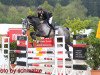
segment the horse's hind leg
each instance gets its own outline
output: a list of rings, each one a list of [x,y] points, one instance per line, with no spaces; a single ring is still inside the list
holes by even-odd
[[[67,44],[65,44],[65,48],[68,52],[66,53],[68,53],[68,57],[71,58],[69,51],[69,48]]]

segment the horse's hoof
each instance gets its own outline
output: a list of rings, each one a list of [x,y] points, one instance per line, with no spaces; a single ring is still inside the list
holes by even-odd
[[[64,60],[68,61],[71,61],[71,58],[67,58]]]

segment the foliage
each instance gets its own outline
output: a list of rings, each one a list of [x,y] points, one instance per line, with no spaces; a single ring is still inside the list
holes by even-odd
[[[35,12],[33,11],[29,8],[28,15],[35,15]]]
[[[25,18],[29,13],[29,12],[31,9],[31,7],[20,6],[16,6],[16,10],[18,11],[18,15],[16,15],[20,17],[20,19],[21,21],[21,18]]]
[[[17,48],[17,42],[16,41],[11,43],[10,44],[10,50],[16,50]]]
[[[62,5],[62,6],[66,6],[71,3],[68,2],[72,2],[76,1],[77,3],[77,0],[0,0],[0,2],[6,5],[7,5],[11,6],[9,5],[14,6],[35,6],[36,7],[44,3],[44,1],[46,1],[51,5],[52,5],[54,8],[57,3],[58,3]],[[100,11],[100,8],[99,10],[100,4],[99,5],[100,1],[100,0],[79,0],[82,1],[82,5],[84,5],[88,10],[87,15],[90,16],[99,16],[100,18],[100,13],[99,15]],[[80,9],[79,11],[81,11]],[[83,10],[82,9],[82,11],[83,11]]]
[[[94,31],[90,34],[88,38],[84,40],[84,44],[85,42],[88,46],[86,56],[87,56],[87,60],[86,61],[89,66],[94,70],[97,70],[100,66],[100,39],[96,38],[97,25],[94,29]]]
[[[27,41],[32,42],[33,42],[33,40],[30,35],[31,32],[35,32],[34,28],[32,27],[34,26],[30,26],[30,28],[28,36],[29,40]]]
[[[95,6],[95,9],[92,8],[93,6],[91,6],[92,4],[88,3],[92,1],[88,0],[45,0],[47,1],[43,0],[8,0],[10,1],[6,0],[0,0],[1,4],[0,2],[0,23],[21,23],[21,18],[25,18],[26,16],[30,14],[35,14],[36,16],[35,8],[36,10],[37,6],[41,6],[45,9],[48,10],[53,13],[54,19],[53,21],[60,25],[64,24],[66,18],[68,17],[72,18],[70,19],[77,18],[86,19],[87,16],[88,18],[87,14],[88,12],[88,14],[93,16],[95,15],[94,12],[99,12],[98,10],[100,9],[96,9],[97,3],[98,2],[99,2],[98,0],[94,1],[92,0],[94,7]],[[86,5],[86,3],[90,5],[87,6],[89,6],[89,9]],[[94,24],[90,24],[90,28],[91,26],[92,25]],[[96,11],[92,11],[92,10],[96,10]],[[86,7],[83,6],[85,5]],[[93,14],[91,13],[93,12]],[[90,10],[91,9],[91,12]],[[95,21],[95,18],[94,19]]]
[[[21,23],[21,18],[24,18],[28,15],[29,9],[33,9],[34,11],[33,7],[17,6],[7,6],[0,3],[0,23],[14,23],[18,24]]]
[[[100,4],[100,0],[82,0],[83,2],[83,3],[88,10],[88,11],[87,15],[92,16],[96,16],[100,17],[100,8],[99,10]]]
[[[93,17],[89,16],[87,19],[91,20],[91,22],[87,28],[91,28],[91,29],[95,28],[97,23],[98,23],[99,19],[99,17]]]
[[[41,6],[46,10],[50,11],[51,13],[53,11],[53,7],[51,5],[50,6],[46,0],[42,5],[39,6]]]
[[[10,8],[9,6],[7,17],[10,17],[8,19],[9,23],[16,23],[20,22],[20,17],[17,15],[19,14],[16,8],[11,6]]]
[[[7,6],[0,3],[0,22],[4,23],[5,21],[5,23],[8,22],[6,18],[7,14],[8,8]]]
[[[87,28],[89,24],[90,22],[91,24],[91,20],[81,20],[80,18],[76,18],[72,19],[67,18],[65,23],[64,26],[65,27],[67,27],[71,29],[71,32],[74,32],[74,34],[79,34],[80,31]]]
[[[0,5],[0,18],[1,16],[0,21],[2,23],[18,23],[16,24],[21,23],[21,18],[25,18],[26,16],[30,14],[33,15],[33,14],[36,15],[35,9],[36,9],[35,5],[33,6],[28,7],[24,6],[13,6],[9,5],[9,6],[1,4]],[[47,1],[42,1],[36,0],[38,1],[34,0],[35,3],[39,2],[43,4],[39,5],[41,6],[45,9],[51,12],[52,12],[54,17],[53,16],[54,20],[53,21],[57,23],[59,25],[60,25],[64,24],[65,20],[68,16],[72,17],[71,18],[75,16],[72,15],[68,15],[70,14],[68,13],[72,13],[72,11],[69,12],[69,8],[71,11],[73,9],[77,11],[76,8],[78,9],[78,6],[73,8],[70,9],[69,6],[71,5],[72,7],[73,2],[68,5],[68,8],[67,6],[63,6],[59,3],[63,1],[61,0],[56,0],[58,1],[54,0],[56,2],[55,7],[51,6],[50,3],[54,2],[49,0]],[[74,11],[73,13],[74,15],[78,13],[76,11],[74,14]],[[80,15],[76,16],[79,17],[80,17]],[[85,14],[83,11],[82,12]],[[74,2],[75,4],[75,1]],[[81,5],[80,6],[81,8]],[[82,6],[83,8],[83,5]]]
[[[4,4],[8,5],[12,5],[17,6],[15,5],[24,6],[29,6],[34,4],[34,0],[0,0],[0,2],[2,2]]]
[[[21,5],[26,6],[30,6],[35,5],[33,6],[38,6],[42,4],[46,1],[49,1],[47,2],[53,6],[55,6],[56,3],[60,3],[66,5],[66,2],[68,2],[68,0],[8,0],[10,1],[6,0],[0,0],[0,2],[4,3],[2,4],[11,5],[16,5],[23,6]]]
[[[73,0],[66,6],[65,6],[63,10],[64,10],[63,13],[64,11],[64,15],[63,15],[66,19],[66,17],[70,17],[71,19],[75,18],[79,18],[84,19],[86,17],[87,11],[87,10],[84,6],[83,4],[82,6],[82,1],[80,0]]]
[[[68,5],[70,0],[60,0],[60,4],[63,6],[64,6]]]
[[[63,13],[63,9],[61,5],[60,4],[56,4],[56,6],[53,13],[54,17],[54,21],[58,24],[62,24],[63,20],[63,16],[62,18]]]

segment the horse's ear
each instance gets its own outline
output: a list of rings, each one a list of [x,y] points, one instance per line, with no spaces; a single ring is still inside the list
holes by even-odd
[[[28,19],[32,19],[32,16],[28,15],[30,16],[27,16]]]

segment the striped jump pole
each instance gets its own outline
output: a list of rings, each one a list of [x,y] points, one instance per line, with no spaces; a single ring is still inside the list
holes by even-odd
[[[18,53],[25,53],[34,54],[38,53],[45,54],[54,54],[56,52],[52,51],[26,51],[16,50],[13,52]],[[63,54],[63,51],[58,51],[57,54]],[[71,53],[73,52],[70,51],[65,51],[66,54]]]
[[[55,65],[49,64],[42,64],[32,63],[34,64],[30,63],[32,64],[28,64],[29,66],[42,67],[50,67],[48,68],[52,67],[55,67]],[[63,68],[63,65],[61,64],[56,67],[60,68]],[[65,68],[71,68],[71,66],[66,65]]]
[[[62,74],[65,75],[65,37],[63,36],[55,36],[55,69],[52,74],[53,75],[53,74],[58,75],[62,75]],[[63,62],[62,69],[60,73],[58,74],[58,71],[57,70],[59,65],[58,64],[58,60],[62,60]],[[61,49],[64,51],[59,53],[63,53],[63,58],[58,58],[57,56],[59,52],[57,51],[59,48],[63,48]],[[59,47],[59,45],[60,45],[60,46]]]
[[[55,47],[53,51],[36,51],[28,50],[28,38],[25,36],[18,36],[17,39],[17,43],[18,49],[14,51],[16,52],[14,53],[18,53],[17,54],[19,58],[19,59],[24,58],[22,59],[26,59],[26,62],[25,60],[19,60],[19,62],[17,59],[17,65],[22,66],[26,66],[28,69],[28,66],[32,66],[39,67],[39,66],[46,67],[54,67],[55,69],[55,71],[53,72],[44,72],[42,73],[48,74],[55,75],[53,74],[58,75],[65,75],[65,37],[63,36],[55,36]],[[32,60],[55,60],[55,61],[54,65],[50,64],[39,64],[31,63],[27,62],[31,59]],[[48,54],[53,54],[56,56],[54,58],[50,57],[33,57],[35,56],[31,57],[27,56],[30,54],[37,54],[35,53]],[[58,54],[62,54],[64,56],[61,58],[57,57]],[[59,68],[62,68],[62,71],[58,73],[57,69]],[[58,51],[59,47],[58,45],[61,45],[61,47],[60,47],[62,51]],[[58,65],[58,62],[61,61],[63,62],[63,65],[61,64]],[[61,40],[59,43],[59,38]],[[66,53],[68,53],[67,51]]]
[[[27,50],[28,52],[28,37],[26,36],[17,36],[17,49],[20,51],[17,51],[17,58],[20,57],[18,58],[22,57],[20,58],[26,58],[27,60],[28,55]],[[22,66],[26,66],[27,69],[28,67],[27,62],[28,64],[28,60],[25,62],[21,61],[23,62],[20,61],[20,63],[17,59],[17,65]],[[24,54],[20,52],[22,52],[27,52]]]
[[[5,57],[5,62],[4,65],[3,64],[4,68],[6,68],[5,66],[7,66],[8,72],[10,70],[10,55],[9,55],[10,54],[10,38],[9,37],[2,37],[2,53],[3,53],[3,55]],[[6,65],[4,66],[4,65]]]

